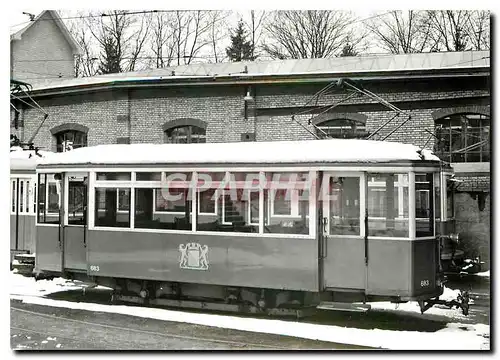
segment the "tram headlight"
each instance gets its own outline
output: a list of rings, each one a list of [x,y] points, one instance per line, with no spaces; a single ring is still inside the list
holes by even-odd
[[[449,235],[450,240],[451,240],[457,244],[458,246],[459,242],[459,234],[457,233],[453,233]]]

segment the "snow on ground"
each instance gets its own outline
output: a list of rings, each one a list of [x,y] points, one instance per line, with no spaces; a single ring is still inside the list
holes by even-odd
[[[27,277],[17,274],[13,271],[10,276],[10,294],[17,296],[44,296],[56,292],[72,290],[78,290],[89,286],[79,281],[73,281],[61,278],[55,278],[52,280],[43,280],[35,281],[34,277]],[[97,287],[101,289],[105,287]]]
[[[455,322],[449,323],[445,329],[434,332],[400,331],[376,329],[363,329],[335,326],[303,323],[279,320],[245,318],[223,315],[193,313],[171,310],[121,305],[108,305],[54,300],[40,297],[52,292],[84,288],[84,284],[58,278],[51,281],[43,280],[35,282],[33,278],[27,278],[17,274],[11,273],[11,299],[21,300],[26,303],[65,308],[112,313],[178,322],[255,332],[281,335],[355,345],[376,347],[399,350],[458,350],[465,349],[480,350],[489,349],[489,326],[484,324],[463,324]],[[453,290],[449,290],[448,296],[452,296]]]

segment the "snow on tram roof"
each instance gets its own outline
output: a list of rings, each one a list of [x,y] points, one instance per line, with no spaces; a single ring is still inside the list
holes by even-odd
[[[372,162],[380,162],[422,160],[418,152],[421,148],[408,144],[367,140],[335,139],[325,140],[252,142],[214,143],[180,144],[123,144],[101,145],[76,149],[62,153],[58,153],[40,160],[41,165],[73,165],[160,164],[212,164],[223,163],[228,164],[285,163]],[[423,150],[424,160],[440,161],[430,150]]]
[[[30,170],[34,171],[37,165],[41,159],[47,156],[51,152],[42,151],[38,151],[38,156],[34,150],[25,150],[20,147],[12,147],[10,153],[10,166],[11,170]]]

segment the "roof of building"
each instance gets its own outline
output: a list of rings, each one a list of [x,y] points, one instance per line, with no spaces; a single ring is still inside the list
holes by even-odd
[[[103,75],[83,78],[63,79],[48,79],[33,83],[33,90],[44,90],[70,88],[83,88],[101,86],[120,86],[131,84],[174,83],[196,81],[213,81],[217,80],[244,81],[265,77],[278,77],[335,76],[341,77],[362,75],[368,78],[375,75],[389,77],[395,73],[447,71],[485,70],[489,72],[490,62],[490,51],[468,51],[466,52],[444,52],[430,53],[367,55],[352,57],[339,57],[331,58],[235,62],[204,64],[195,64],[175,66],[165,68]]]
[[[425,160],[440,161],[430,150],[422,150],[415,145],[391,142],[351,139],[326,139],[324,140],[249,142],[216,143],[174,144],[118,144],[84,147],[61,153],[57,153],[40,160],[40,164],[47,165],[97,165],[168,164],[182,165],[195,164],[279,164],[322,163],[374,163],[400,161],[418,161]],[[424,158],[420,157],[420,151]]]
[[[82,54],[82,50],[80,46],[73,37],[64,23],[58,14],[56,10],[44,10],[31,21],[24,27],[12,34],[11,33],[10,39],[11,41],[16,40],[21,40],[24,33],[33,26],[36,22],[41,21],[45,21],[42,19],[46,13],[47,14],[52,17],[52,18],[73,50],[73,54]]]

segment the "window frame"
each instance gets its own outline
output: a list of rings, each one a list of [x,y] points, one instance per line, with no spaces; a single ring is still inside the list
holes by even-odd
[[[435,120],[436,129],[435,132],[438,139],[436,143],[436,152],[440,158],[442,158],[451,163],[466,163],[491,162],[491,116],[483,114],[471,112],[461,112],[448,115]],[[474,154],[479,156],[479,161],[469,161],[468,157]],[[469,145],[470,137],[479,137],[479,140]],[[459,142],[459,150],[452,150],[457,138]],[[483,137],[483,130],[488,128],[488,138]],[[478,121],[479,127],[470,124],[471,120]],[[463,154],[463,158],[459,159],[453,157],[457,154]],[[471,129],[479,129],[479,136],[477,136]],[[488,160],[483,159],[487,154]],[[474,145],[482,143],[479,147]],[[447,147],[442,150],[443,145]],[[454,122],[461,122],[455,125]],[[470,118],[473,116],[478,118]],[[488,150],[484,150],[487,146]]]
[[[366,129],[366,120],[364,121],[360,119],[354,119],[346,116],[344,117],[337,117],[323,120],[314,124],[317,129],[318,135],[324,135],[325,132],[329,137],[333,138],[344,139],[364,139],[369,135]],[[347,122],[349,124],[344,124],[343,122]]]
[[[315,215],[309,221],[309,234],[291,234],[269,233],[264,232],[264,191],[259,188],[259,217],[258,232],[247,233],[241,232],[213,231],[197,231],[196,227],[198,211],[193,212],[193,209],[198,209],[197,191],[191,191],[191,196],[190,200],[191,208],[191,214],[192,229],[186,230],[136,228],[134,223],[135,221],[135,195],[131,196],[130,205],[130,227],[117,227],[95,226],[95,210],[97,205],[95,197],[96,188],[110,188],[110,187],[130,189],[131,194],[135,194],[135,189],[142,188],[158,188],[162,186],[162,181],[136,181],[136,171],[132,169],[123,167],[116,168],[88,168],[84,170],[89,172],[89,197],[88,208],[89,213],[88,226],[89,230],[110,231],[127,231],[151,233],[181,233],[185,234],[195,232],[202,235],[217,235],[274,237],[310,239],[315,237],[316,224],[314,223]],[[165,174],[174,173],[188,173],[193,175],[188,184],[197,184],[198,178],[198,171],[192,171],[182,168],[156,168],[147,167],[141,168],[140,172],[161,172],[163,181],[165,178]],[[108,172],[132,172],[131,181],[96,180],[96,173],[105,171]],[[236,172],[253,173],[257,173],[262,182],[266,180],[264,172],[254,168],[231,169],[231,171],[222,171],[223,169],[219,167],[212,168],[203,168],[202,172],[223,172],[226,174]],[[317,171],[302,168],[298,169],[294,169],[285,170],[288,172],[296,172],[307,173],[313,178],[317,175]],[[315,208],[315,200],[316,194],[312,192],[309,195],[309,211],[312,211],[311,207]],[[270,168],[270,172],[283,172],[282,168]],[[80,168],[74,170],[80,172]],[[44,169],[43,172],[51,172]],[[251,225],[257,226],[257,223]]]
[[[56,152],[65,152],[67,151],[64,145],[65,142],[70,140],[66,139],[68,133],[72,135],[73,140],[71,143],[71,149],[74,149],[82,147],[88,147],[88,134],[84,131],[73,129],[68,129],[66,130],[62,130],[58,132],[53,135],[56,139]],[[79,144],[74,142],[77,136],[81,137]]]
[[[165,143],[176,144],[183,144],[202,143],[206,143],[206,129],[199,126],[193,125],[180,125],[168,129],[164,131],[165,135]],[[182,130],[180,129],[185,129],[186,133],[185,135],[181,135],[175,134],[176,132]],[[179,138],[185,138],[186,142],[171,141]],[[198,139],[198,140],[202,139],[205,141],[193,141],[193,139]],[[204,132],[201,134],[196,132]]]

